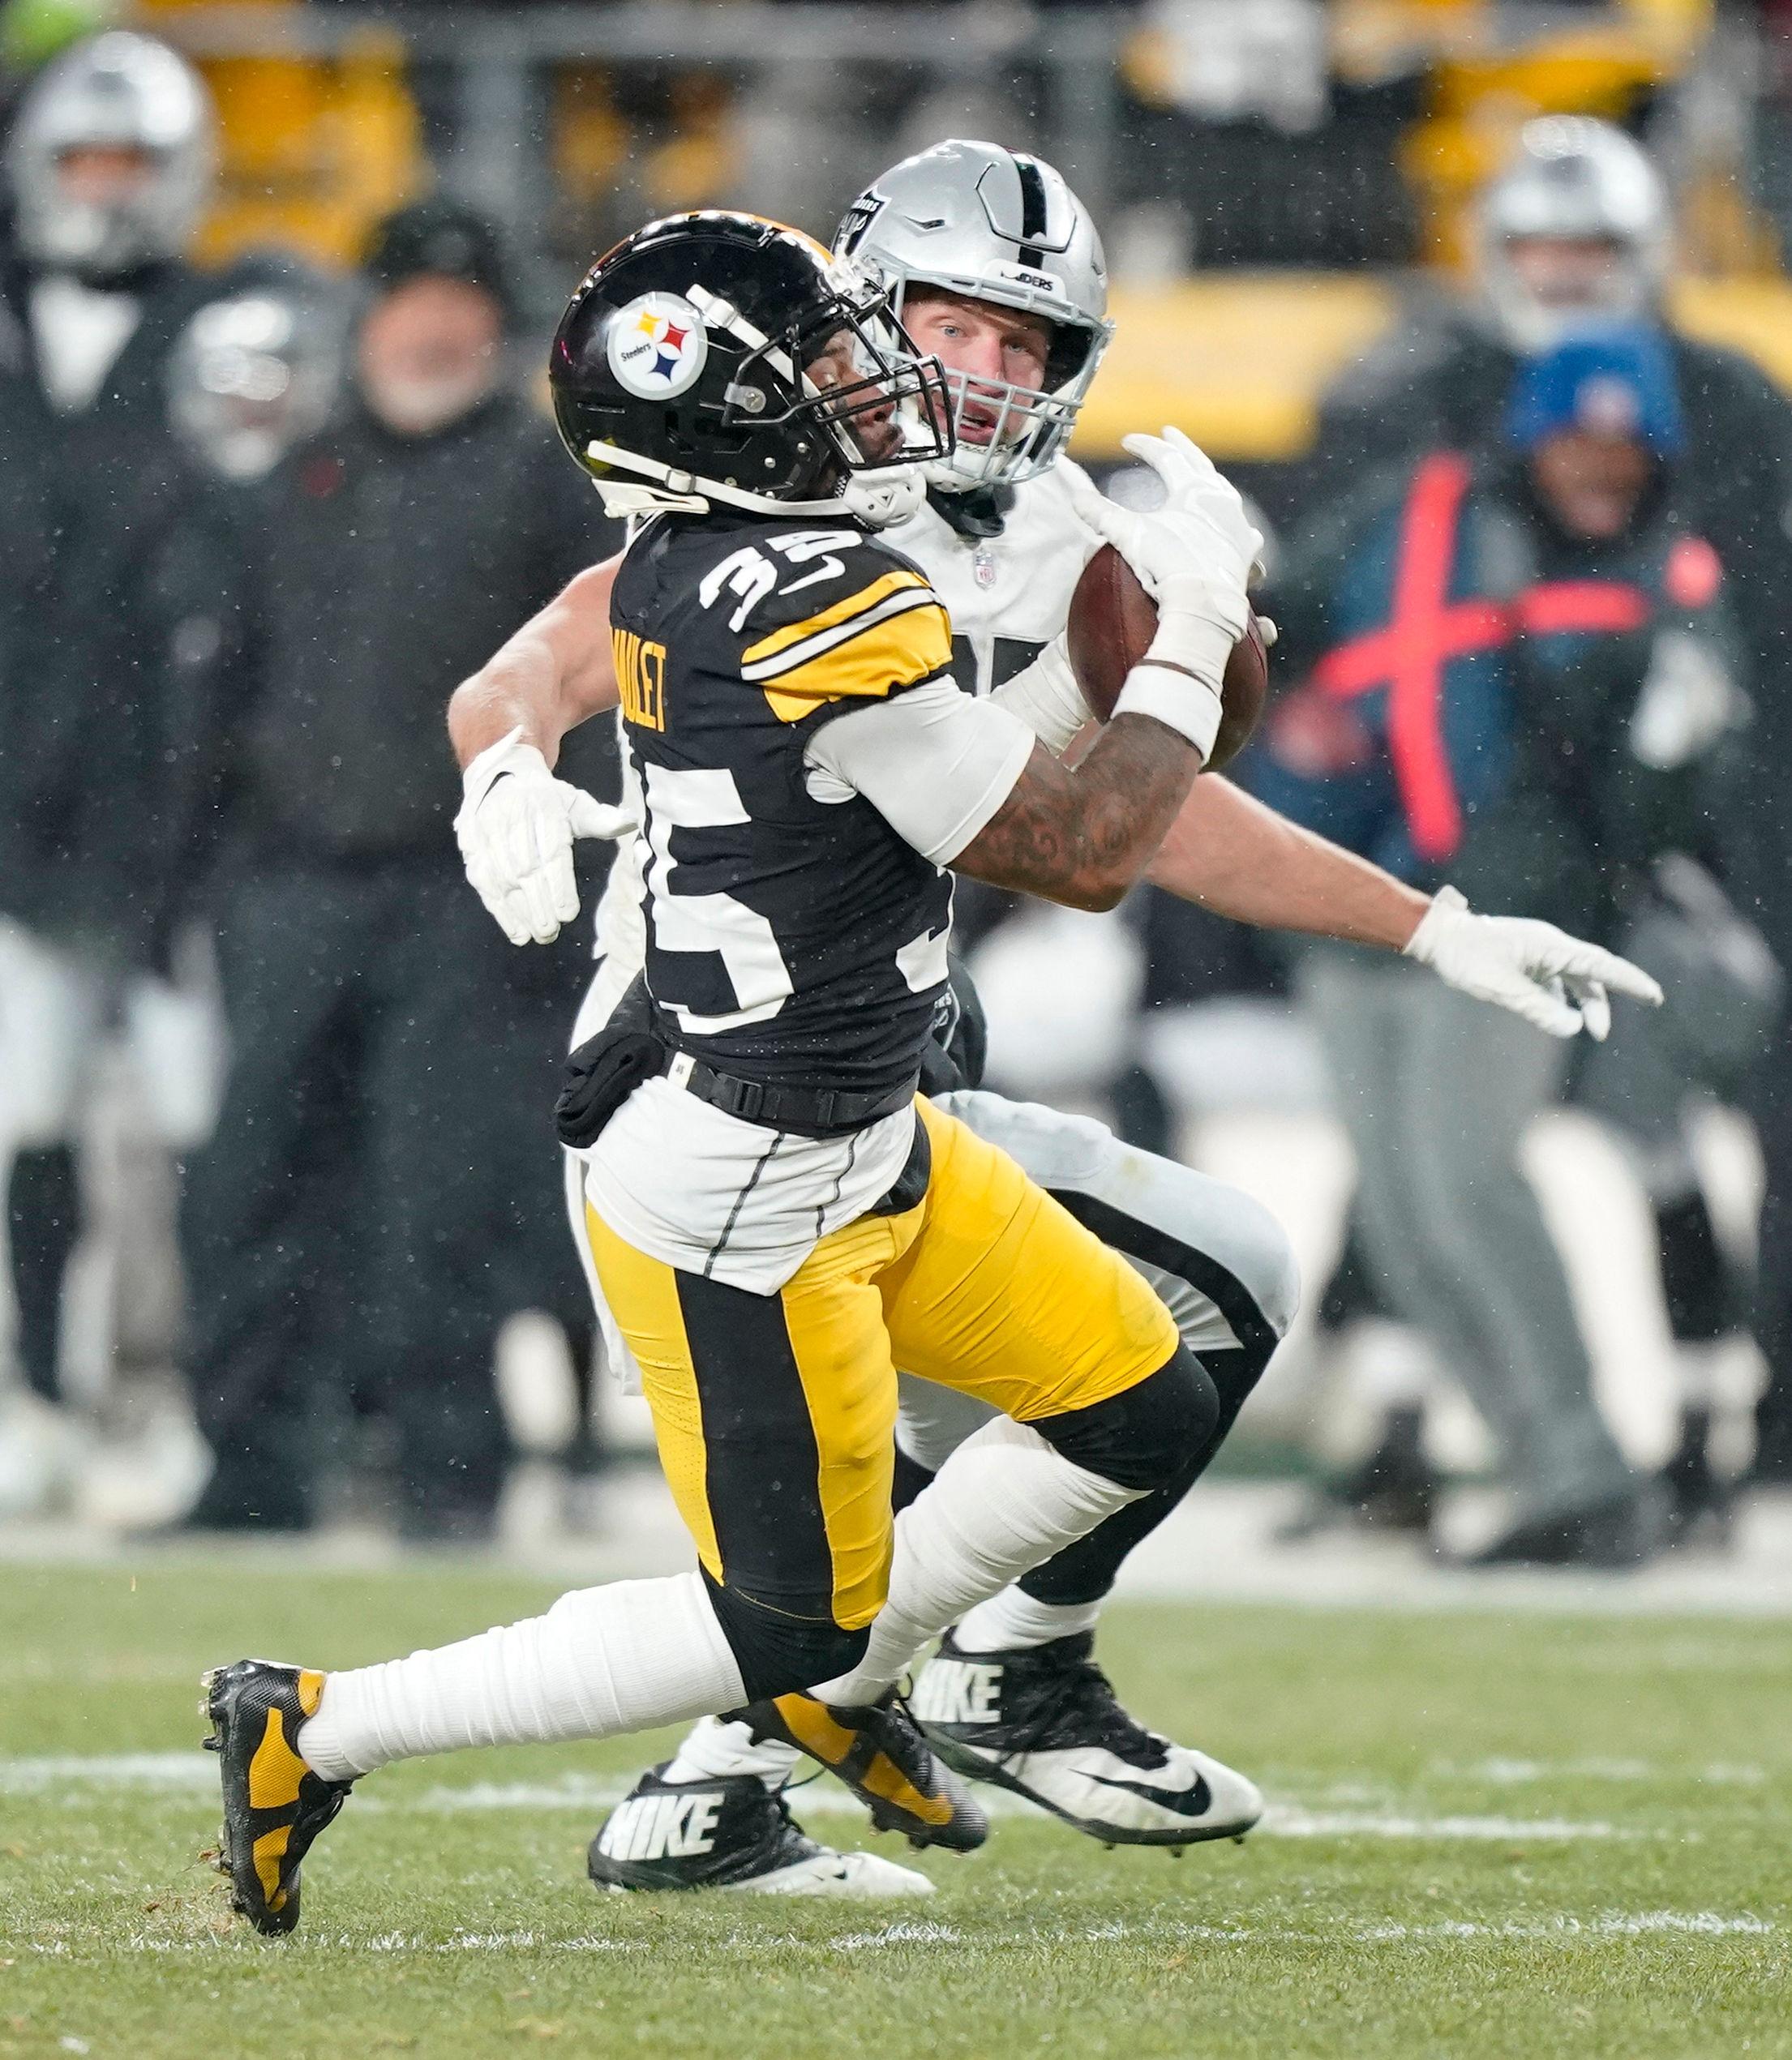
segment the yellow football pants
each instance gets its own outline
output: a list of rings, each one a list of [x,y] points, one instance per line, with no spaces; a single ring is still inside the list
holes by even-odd
[[[624,1242],[588,1207],[587,1224],[604,1296],[641,1365],[665,1475],[710,1576],[766,1608],[855,1630],[871,1621],[885,1596],[893,1539],[891,1497],[898,1367],[980,1397],[1020,1421],[1035,1421],[1094,1405],[1128,1390],[1168,1362],[1179,1344],[1173,1319],[1141,1277],[1027,1177],[1013,1158],[922,1099],[933,1163],[923,1201],[899,1216],[865,1216],[825,1237],[778,1295],[762,1296],[672,1267]]]

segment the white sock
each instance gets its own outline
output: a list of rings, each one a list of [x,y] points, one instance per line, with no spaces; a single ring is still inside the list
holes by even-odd
[[[873,1702],[900,1676],[924,1644],[965,1612],[1091,1531],[1138,1495],[1076,1465],[1057,1452],[1037,1432],[1004,1417],[988,1424],[957,1449],[915,1501],[898,1514],[888,1600],[873,1622],[866,1656],[855,1671],[811,1691],[823,1701],[847,1707]]]
[[[988,1600],[976,1605],[960,1621],[954,1634],[954,1643],[963,1651],[985,1654],[1031,1648],[1093,1630],[1102,1606],[1102,1601],[1057,1605],[1037,1600],[1016,1585],[1011,1585]]]
[[[316,1715],[302,1727],[295,1745],[306,1762],[325,1779],[349,1779],[396,1760],[467,1746],[607,1737],[740,1704],[746,1698],[741,1677],[698,1574],[612,1583],[563,1595],[545,1615],[388,1663],[328,1675]]]
[[[694,1782],[732,1775],[750,1775],[775,1792],[788,1780],[801,1755],[796,1748],[776,1740],[756,1741],[748,1724],[738,1720],[725,1722],[705,1716],[688,1733],[662,1779],[673,1783]]]

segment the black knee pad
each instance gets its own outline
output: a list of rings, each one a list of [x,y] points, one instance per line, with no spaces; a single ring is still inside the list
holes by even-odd
[[[1122,1487],[1147,1492],[1170,1486],[1208,1445],[1220,1422],[1221,1403],[1214,1381],[1198,1360],[1180,1343],[1173,1355],[1158,1370],[1122,1393],[1100,1403],[1034,1422],[1031,1426],[1071,1462]]]
[[[720,1625],[739,1665],[749,1702],[803,1690],[849,1672],[862,1660],[868,1643],[869,1629],[847,1630],[830,1621],[793,1617],[760,1604],[714,1581],[705,1570],[705,1586]]]

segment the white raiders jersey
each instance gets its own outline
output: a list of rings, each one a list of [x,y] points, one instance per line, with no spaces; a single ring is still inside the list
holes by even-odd
[[[915,563],[946,607],[953,626],[954,676],[966,692],[984,696],[1014,679],[1065,628],[1075,584],[1100,542],[1074,512],[1069,477],[1073,461],[1061,456],[1045,472],[1018,486],[1001,534],[984,540],[962,537],[928,503],[911,519],[878,533],[878,539]],[[637,837],[619,844],[597,916],[597,952],[624,987],[642,961],[647,942],[642,910],[644,846]],[[1036,729],[1039,726],[1031,709],[1017,705],[1015,713]],[[639,816],[641,797],[626,794]],[[622,752],[626,789],[630,757]]]
[[[915,562],[946,606],[953,626],[954,673],[961,687],[979,696],[988,694],[1022,671],[1065,627],[1074,585],[1100,542],[1074,514],[1067,477],[1071,461],[1061,458],[1043,474],[1018,486],[1001,535],[985,539],[963,537],[927,502],[913,518],[882,533],[885,541]]]

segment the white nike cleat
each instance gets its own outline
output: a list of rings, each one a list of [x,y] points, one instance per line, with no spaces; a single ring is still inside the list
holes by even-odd
[[[603,1824],[588,1851],[588,1871],[595,1886],[613,1892],[731,1890],[773,1895],[868,1899],[911,1898],[933,1894],[935,1886],[925,1875],[871,1852],[837,1851],[812,1840],[792,1820],[784,1798],[751,1775],[726,1775],[677,1784],[666,1782],[662,1767],[646,1772]]]
[[[911,1701],[911,1711],[940,1757],[963,1775],[1005,1787],[1103,1843],[1181,1846],[1245,1834],[1263,1815],[1263,1797],[1253,1782],[1214,1758],[1147,1730],[1126,1712],[1091,1655],[1093,1633],[1062,1638],[1038,1647],[989,1654],[967,1654],[949,1633],[921,1674]]]

